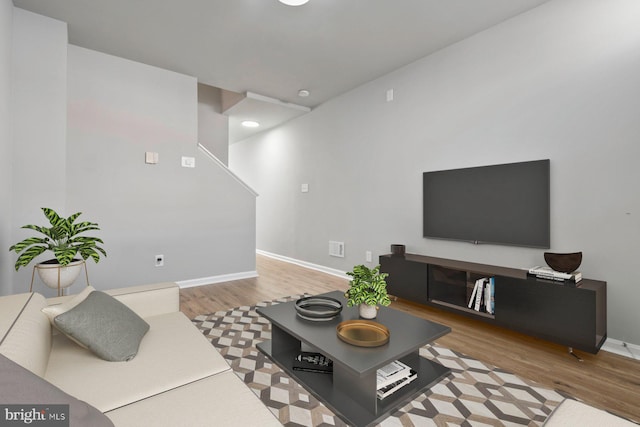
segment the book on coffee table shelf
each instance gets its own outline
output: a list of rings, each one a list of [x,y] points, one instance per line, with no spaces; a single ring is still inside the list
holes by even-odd
[[[407,365],[397,360],[377,370],[377,393],[378,399],[383,399],[405,386],[417,378],[417,373]]]
[[[410,370],[409,376],[400,379],[377,390],[377,397],[381,400],[385,398],[399,390],[413,381],[417,378],[417,374],[415,370]]]
[[[333,361],[330,359],[319,353],[309,352],[301,352],[294,358],[293,365],[293,370],[310,372],[331,374],[333,371]]]
[[[387,385],[395,382],[400,379],[405,378],[409,375],[410,371],[410,367],[405,364],[397,360],[392,362],[377,370],[377,390]]]

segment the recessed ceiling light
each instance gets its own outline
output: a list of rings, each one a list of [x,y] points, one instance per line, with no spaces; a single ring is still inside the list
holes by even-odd
[[[293,6],[298,6],[303,5],[309,1],[310,0],[278,0],[282,3],[286,5]]]
[[[308,97],[310,94],[311,93],[307,90],[303,89],[298,91],[298,96],[303,97]]]
[[[260,124],[258,122],[250,120],[246,120],[241,122],[241,125],[248,128],[255,128],[260,126]]]

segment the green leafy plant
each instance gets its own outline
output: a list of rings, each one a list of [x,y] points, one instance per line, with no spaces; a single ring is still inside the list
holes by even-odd
[[[78,253],[83,260],[92,259],[97,263],[100,259],[100,253],[105,256],[107,255],[104,249],[97,245],[104,242],[99,238],[78,235],[91,230],[99,230],[98,224],[90,222],[75,222],[82,212],[75,213],[67,218],[60,217],[52,208],[41,208],[51,226],[45,227],[34,225],[26,225],[21,228],[37,231],[45,237],[30,237],[10,247],[9,250],[20,254],[15,265],[16,271],[30,263],[34,258],[48,250],[52,251],[59,264],[67,266]]]
[[[388,275],[387,273],[380,273],[380,264],[371,270],[364,265],[356,265],[352,272],[345,273],[353,278],[350,282],[350,288],[345,292],[345,296],[348,306],[355,306],[364,303],[372,306],[381,305],[386,306],[390,305],[391,301],[387,293],[386,287],[387,285],[385,280]]]

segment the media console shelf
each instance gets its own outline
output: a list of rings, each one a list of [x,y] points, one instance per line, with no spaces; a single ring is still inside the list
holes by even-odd
[[[389,274],[387,281],[389,294],[410,301],[451,311],[483,321],[567,346],[571,352],[573,348],[594,354],[598,352],[606,339],[606,282],[584,278],[577,287],[528,277],[526,270],[509,268],[433,257],[411,254],[403,256],[382,255],[379,259],[382,271]],[[467,306],[476,280],[483,277],[495,279],[494,313],[479,312]]]

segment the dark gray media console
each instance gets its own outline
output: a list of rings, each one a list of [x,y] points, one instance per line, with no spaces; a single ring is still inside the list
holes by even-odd
[[[526,270],[517,269],[411,254],[403,256],[383,255],[379,257],[382,271],[389,274],[387,281],[389,294],[409,301],[458,313],[489,323],[560,344],[594,354],[598,352],[607,338],[606,317],[606,281],[584,279],[576,286],[528,277]],[[475,311],[467,306],[475,281],[483,277],[495,277],[495,309],[493,314]]]

